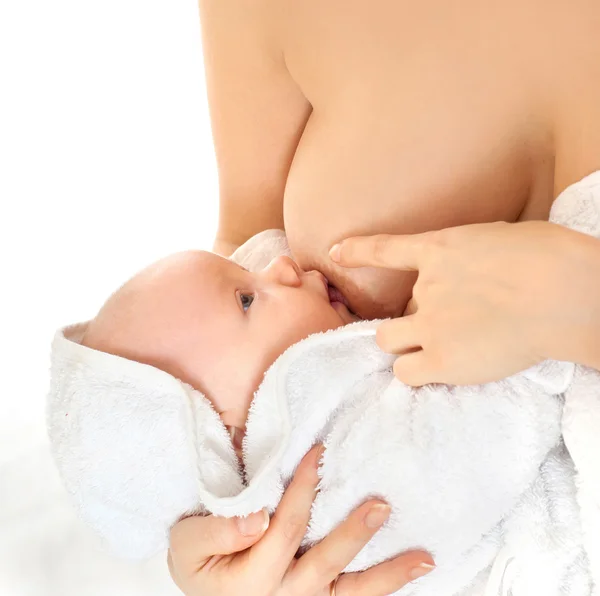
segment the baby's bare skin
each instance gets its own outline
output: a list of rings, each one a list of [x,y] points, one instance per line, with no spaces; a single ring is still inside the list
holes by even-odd
[[[547,219],[552,200],[565,188],[600,167],[600,3],[594,0],[466,0],[458,4],[442,0],[409,1],[305,0],[245,0],[241,5],[225,0],[219,10],[202,0],[207,79],[221,184],[220,239],[237,244],[265,227],[285,227],[293,254],[302,269],[319,269],[344,292],[354,310],[364,317],[402,314],[415,278],[412,274],[368,269],[348,270],[335,267],[326,254],[338,240],[357,234],[418,232],[461,224],[500,220]],[[235,68],[234,49],[223,47],[232,41],[213,33],[216,14],[232,28],[243,21],[245,34],[237,33],[237,51],[245,54],[247,78],[241,96],[231,80],[225,85],[219,56],[229,51],[230,67]],[[250,48],[261,46],[252,59]]]

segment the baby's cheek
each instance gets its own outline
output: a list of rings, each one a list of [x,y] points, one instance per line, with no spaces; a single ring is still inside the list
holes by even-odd
[[[289,316],[285,322],[279,327],[279,353],[281,353],[294,344],[317,332],[323,332],[340,326],[339,318],[336,313],[327,302],[320,297],[315,298],[311,296],[307,296],[303,301],[293,301],[290,305]]]

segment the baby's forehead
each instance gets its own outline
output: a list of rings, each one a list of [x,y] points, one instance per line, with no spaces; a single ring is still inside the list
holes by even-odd
[[[146,326],[150,320],[156,324],[160,322],[161,314],[166,316],[181,311],[186,300],[196,300],[203,289],[209,290],[206,282],[216,274],[214,261],[206,251],[185,251],[165,257],[151,264],[132,277],[108,298],[90,325],[87,335],[98,337],[107,333],[116,333],[118,329],[121,336],[126,330],[135,331],[141,325]]]
[[[173,254],[153,263],[135,275],[114,294],[106,304],[110,302],[116,307],[124,309],[133,307],[140,308],[145,311],[171,305],[175,301],[180,301],[182,305],[189,299],[190,295],[197,296],[214,293],[219,280],[225,277],[224,264],[219,262],[227,260],[205,251],[187,251]]]
[[[132,278],[132,281],[138,284],[146,284],[150,282],[159,283],[166,283],[170,281],[174,278],[180,277],[184,279],[192,279],[198,275],[214,273],[218,269],[220,257],[206,251],[196,250],[189,250],[169,255],[149,265]]]
[[[124,309],[129,303],[143,312],[148,313],[161,309],[179,310],[191,305],[196,305],[205,298],[209,298],[218,292],[219,285],[226,276],[226,272],[218,256],[204,251],[187,251],[183,253],[177,253],[155,263],[131,280],[130,288],[122,287],[122,296],[116,297]]]

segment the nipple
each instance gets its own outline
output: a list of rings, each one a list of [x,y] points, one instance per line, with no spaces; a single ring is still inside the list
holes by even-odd
[[[335,286],[329,285],[328,287],[329,299],[331,303],[335,302],[339,302],[343,304],[347,307],[349,307],[348,302],[340,291]]]

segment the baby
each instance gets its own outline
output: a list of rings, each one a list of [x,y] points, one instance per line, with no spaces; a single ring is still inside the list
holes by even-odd
[[[205,251],[188,251],[169,256],[143,270],[112,295],[88,326],[83,336],[82,345],[159,368],[201,391],[210,401],[226,427],[230,428],[238,449],[251,400],[266,370],[290,346],[314,333],[335,329],[359,319],[348,310],[340,293],[328,285],[326,278],[317,271],[304,272],[287,256],[276,257],[264,270],[252,272],[226,258]]]
[[[482,577],[487,577],[488,593],[495,596],[509,578],[513,595],[591,594],[570,458],[561,441],[562,394],[572,381],[573,364],[548,362],[498,383],[462,388],[432,385],[414,390],[393,378],[393,356],[379,351],[374,338],[378,321],[359,321],[319,271],[302,272],[288,256],[279,256],[262,270],[253,271],[209,252],[191,251],[172,255],[143,270],[112,295],[92,321],[58,330],[53,347],[52,382],[48,408],[48,424],[53,454],[60,473],[82,517],[108,541],[113,551],[125,557],[146,558],[167,547],[170,527],[184,515],[209,512],[219,515],[245,515],[266,506],[272,513],[302,456],[319,440],[326,444],[320,468],[321,481],[302,549],[319,541],[368,496],[381,497],[393,507],[388,521],[347,567],[346,571],[362,570],[412,548],[423,548],[435,557],[437,568],[401,594],[445,596],[475,594]]]

